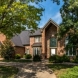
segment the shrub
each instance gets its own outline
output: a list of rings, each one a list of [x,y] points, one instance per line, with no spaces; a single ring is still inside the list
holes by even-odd
[[[62,56],[63,62],[70,62],[70,58],[68,56],[64,55]]]
[[[56,60],[57,55],[52,55],[54,56],[50,56],[49,59],[50,62],[55,62]]]
[[[31,59],[32,58],[31,54],[26,54],[25,57],[27,59]]]
[[[14,46],[13,48],[12,44],[9,40],[5,40],[1,46],[0,47],[0,53],[3,58],[7,60],[14,59],[14,53],[15,55]]]
[[[16,59],[20,59],[21,57],[21,55],[20,54],[16,54],[15,57]]]
[[[41,56],[37,55],[36,54],[33,58],[33,62],[34,61],[36,62],[41,61]]]
[[[52,55],[54,56],[50,56],[49,61],[52,62],[59,63],[63,62],[63,61],[62,57],[57,55]]]
[[[64,56],[52,55],[54,56],[50,56],[49,61],[50,62],[60,63],[65,62],[69,62],[71,60],[67,57],[69,56],[63,55]]]
[[[75,63],[78,63],[78,54],[74,60]]]

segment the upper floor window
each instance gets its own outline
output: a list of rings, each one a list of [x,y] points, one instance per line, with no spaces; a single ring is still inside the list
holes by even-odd
[[[51,37],[53,38],[50,38],[50,47],[56,47],[57,45],[57,39],[55,37]]]
[[[41,37],[35,37],[35,42],[41,42]]]

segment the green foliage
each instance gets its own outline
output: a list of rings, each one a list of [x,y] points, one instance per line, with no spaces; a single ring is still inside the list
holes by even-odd
[[[63,61],[62,57],[57,55],[52,55],[54,56],[50,56],[49,61],[52,62],[59,63],[63,62]]]
[[[54,55],[49,57],[49,62],[60,63],[65,62],[69,62],[71,60],[67,57],[69,56],[64,55],[62,56]]]
[[[29,5],[29,2],[31,1],[24,3],[23,3],[20,1],[10,0],[2,1],[0,0],[0,20],[1,18],[0,23],[0,32],[3,33],[8,37],[12,37],[14,34],[19,33],[23,30],[27,29],[25,28],[29,29],[27,28],[32,29],[37,29],[38,24],[41,18],[40,18],[42,15],[42,11],[45,10],[41,7],[36,7],[32,5]]]
[[[39,3],[40,2],[47,1],[45,0],[0,0],[0,20],[1,18],[0,23],[0,32],[5,34],[7,37],[11,37],[16,34],[19,33],[27,28],[27,29],[30,28],[28,29],[33,29],[33,30],[38,28],[38,24],[41,19],[40,17],[42,16],[42,12],[44,11],[43,7],[42,7],[39,5],[38,5]],[[57,3],[58,5],[60,2],[60,0],[52,0],[52,1]],[[32,5],[31,6],[31,2],[32,4],[35,3],[35,5],[37,5],[37,6]]]
[[[63,62],[70,62],[70,58],[68,56],[64,55],[62,56]]]
[[[26,54],[25,57],[27,59],[31,59],[32,58],[31,54]]]
[[[36,62],[41,61],[41,56],[37,55],[36,54],[33,58],[33,62],[34,61]]]
[[[78,8],[78,0],[63,0],[64,3],[60,10],[62,18],[62,22],[59,29],[59,33],[58,37],[62,39],[63,37],[68,36],[69,37],[68,42],[69,40],[68,45],[70,45],[78,47],[78,10],[77,12]]]
[[[60,76],[59,78],[77,78],[78,76],[78,66],[76,66],[74,67],[69,69],[61,75]]]
[[[5,40],[1,46],[0,47],[0,53],[2,57],[8,60],[13,59],[14,58],[14,54],[15,52],[13,46],[12,48],[12,44],[9,40]]]
[[[15,57],[15,59],[20,59],[21,57],[21,55],[20,54],[16,54]]]
[[[0,78],[14,78],[18,72],[19,71],[18,68],[13,67],[9,66],[0,66]]]
[[[74,60],[75,63],[78,63],[78,54]]]

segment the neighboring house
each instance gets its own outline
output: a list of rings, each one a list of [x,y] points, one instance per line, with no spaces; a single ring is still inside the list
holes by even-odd
[[[52,55],[56,55],[55,54],[59,55],[68,54],[69,52],[70,51],[66,52],[65,52],[64,48],[65,44],[65,40],[63,39],[60,41],[57,40],[57,36],[56,35],[58,31],[59,27],[54,21],[50,19],[45,25],[44,27],[37,30],[36,29],[34,33],[30,33],[32,32],[28,30],[24,31],[23,31],[19,34],[13,37],[11,40],[12,41],[14,45],[12,45],[16,48],[15,49],[16,54],[21,54],[22,57],[24,54],[31,54],[33,58],[34,55],[38,55],[37,54],[42,56],[42,58],[48,58]]]

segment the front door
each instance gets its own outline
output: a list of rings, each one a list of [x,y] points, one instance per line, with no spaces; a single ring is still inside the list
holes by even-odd
[[[56,54],[56,49],[52,48],[51,49],[51,56]]]
[[[33,50],[33,55],[40,55],[41,53],[41,48],[39,47],[34,47]]]

